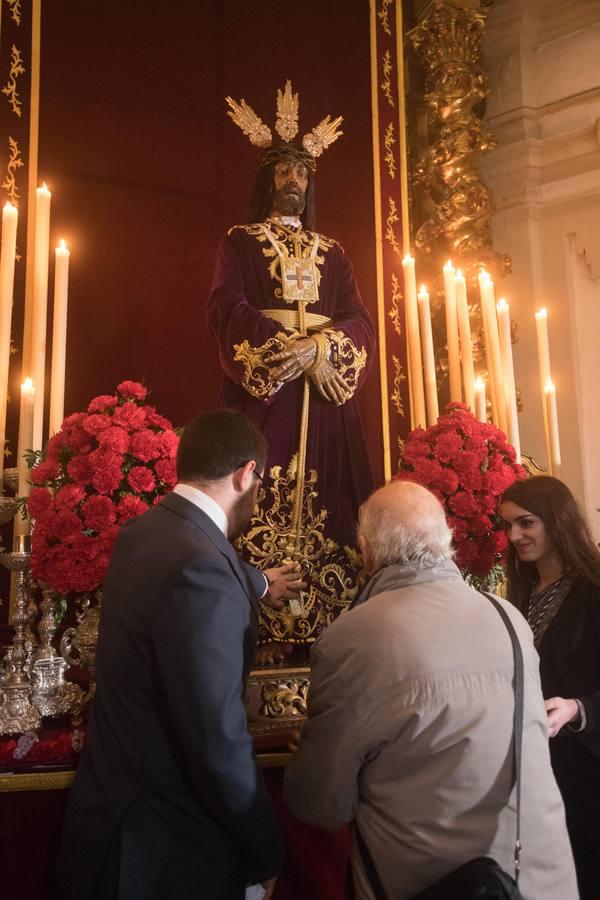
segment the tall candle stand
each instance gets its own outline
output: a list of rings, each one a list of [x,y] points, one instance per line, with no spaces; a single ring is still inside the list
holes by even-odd
[[[29,551],[22,549],[11,552],[0,553],[0,564],[10,571],[16,573],[16,601],[13,622],[15,633],[13,641],[0,683],[0,734],[20,733],[37,730],[41,724],[40,714],[31,701],[31,682],[28,672],[29,662],[27,648],[27,628],[29,621],[29,611],[30,591],[28,573]]]

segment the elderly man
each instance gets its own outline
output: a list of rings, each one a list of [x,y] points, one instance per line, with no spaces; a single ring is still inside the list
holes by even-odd
[[[223,405],[243,411],[259,425],[269,442],[264,494],[240,549],[247,560],[262,569],[293,559],[301,564],[311,586],[300,603],[293,603],[286,611],[263,610],[260,639],[299,643],[312,642],[350,601],[358,567],[356,556],[346,549],[352,542],[357,510],[374,487],[356,396],[363,383],[374,348],[374,328],[360,296],[351,264],[338,242],[315,231],[315,158],[339,136],[338,121],[325,120],[298,141],[298,99],[289,82],[278,96],[276,130],[282,141],[271,145],[271,132],[242,100],[241,106],[228,98],[232,118],[262,150],[250,203],[248,223],[232,227],[220,243],[207,313],[226,379],[222,396]]]
[[[490,601],[465,584],[452,560],[451,537],[440,502],[424,488],[410,482],[395,482],[375,492],[360,510],[359,541],[371,577],[355,608],[336,620],[313,648],[309,715],[296,756],[286,774],[285,794],[289,807],[301,820],[333,831],[354,820],[370,853],[386,897],[402,900],[422,891],[470,859],[489,854],[511,875],[516,828],[512,740],[514,703],[512,647],[506,628]],[[538,675],[538,659],[527,623],[515,609],[502,601],[519,636],[525,667],[521,837],[522,846],[520,889],[525,900],[576,900],[578,894],[561,799],[550,767],[547,723]],[[356,841],[352,844],[352,867],[357,899],[370,900],[373,896]]]

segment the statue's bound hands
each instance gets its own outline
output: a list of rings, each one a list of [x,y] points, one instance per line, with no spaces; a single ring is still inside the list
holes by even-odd
[[[313,383],[319,392],[325,399],[338,405],[342,405],[350,398],[351,394],[344,380],[332,364],[328,360],[324,360],[319,367],[309,374]]]
[[[313,363],[317,350],[317,342],[312,338],[299,338],[291,340],[286,349],[273,355],[269,361],[270,368],[270,377],[273,382],[286,382],[294,380],[304,373]]]

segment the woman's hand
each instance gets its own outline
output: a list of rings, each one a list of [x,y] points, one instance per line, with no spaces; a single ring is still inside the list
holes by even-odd
[[[555,737],[564,726],[575,720],[579,717],[579,707],[575,699],[565,699],[561,697],[554,697],[545,701],[545,708],[548,715],[548,725],[549,737]]]

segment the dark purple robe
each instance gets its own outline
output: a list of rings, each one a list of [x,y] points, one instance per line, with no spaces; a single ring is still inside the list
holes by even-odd
[[[337,241],[319,235],[316,256],[318,299],[307,306],[309,333],[320,329],[332,337],[330,358],[354,394],[341,407],[325,400],[311,383],[308,425],[306,477],[302,515],[302,564],[311,586],[304,596],[307,618],[294,619],[289,613],[266,613],[260,637],[298,642],[313,641],[354,596],[360,559],[354,549],[357,509],[373,489],[373,477],[355,394],[362,384],[374,349],[374,325],[362,303],[350,263]],[[241,542],[242,554],[253,564],[263,569],[283,563],[290,524],[292,492],[296,473],[290,466],[299,446],[305,376],[279,386],[268,381],[264,355],[283,349],[292,329],[298,305],[282,299],[280,252],[308,258],[314,245],[315,234],[268,223],[279,252],[259,224],[233,227],[220,243],[208,309],[209,324],[218,344],[221,364],[226,375],[221,404],[242,410],[258,424],[269,441],[269,456],[265,473],[265,490],[256,515]],[[274,318],[281,311],[281,322]]]

